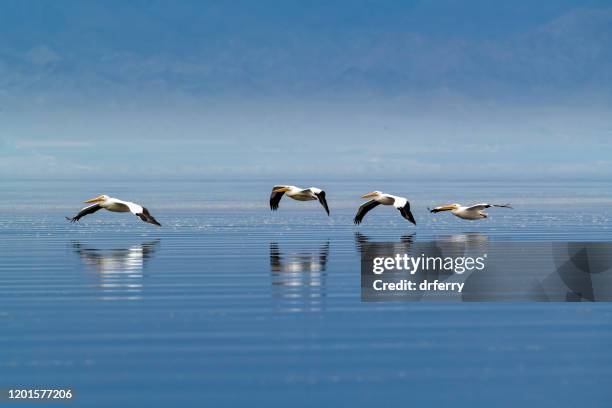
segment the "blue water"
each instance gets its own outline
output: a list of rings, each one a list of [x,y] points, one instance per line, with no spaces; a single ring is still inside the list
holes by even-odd
[[[0,204],[0,387],[71,388],[76,396],[70,406],[298,406],[474,406],[606,407],[612,405],[612,305],[608,303],[361,303],[359,239],[400,243],[407,236],[416,241],[459,238],[472,233],[494,241],[610,241],[612,229],[612,185],[608,183],[445,183],[325,182],[332,214],[328,218],[318,204],[282,201],[279,211],[272,214],[266,204],[272,182],[115,182],[3,182]],[[130,215],[99,212],[71,225],[62,217],[76,213],[83,200],[103,193],[145,204],[164,227],[158,229]],[[410,197],[418,227],[411,226],[388,207],[372,210],[361,227],[351,225],[355,210],[363,201],[358,196],[375,189]],[[426,207],[453,202],[482,202],[512,203],[515,209],[489,209],[490,218],[481,222],[466,222],[445,214],[429,214]]]

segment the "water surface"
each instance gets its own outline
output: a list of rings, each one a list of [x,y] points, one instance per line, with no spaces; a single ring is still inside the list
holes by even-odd
[[[266,205],[272,182],[144,182],[136,185],[122,182],[4,182],[0,206],[0,317],[3,326],[0,342],[0,387],[72,387],[79,406],[140,405],[234,406],[239,405],[294,406],[448,405],[514,407],[518,405],[607,407],[612,399],[609,383],[612,379],[612,308],[609,303],[457,303],[417,302],[361,303],[360,298],[360,246],[365,241],[398,243],[455,239],[476,234],[490,241],[609,241],[612,224],[612,190],[610,183],[416,183],[397,191],[397,183],[326,183],[332,216],[328,218],[318,204],[281,201],[281,210],[272,214]],[[158,229],[130,215],[99,212],[71,225],[63,217],[78,211],[83,200],[103,193],[145,204],[164,227]],[[351,221],[362,194],[377,189],[410,197],[418,227],[408,224],[392,208],[373,209],[359,229]],[[490,209],[490,218],[482,222],[466,222],[445,214],[430,215],[426,207],[451,202],[466,203],[484,201],[514,204],[514,210]]]

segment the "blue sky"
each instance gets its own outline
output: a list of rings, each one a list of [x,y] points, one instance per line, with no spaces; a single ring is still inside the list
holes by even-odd
[[[296,178],[388,177],[451,178],[469,174],[471,178],[610,178],[612,171],[612,1],[562,1],[529,2],[453,1],[208,1],[27,1],[4,1],[0,23],[0,177],[169,177],[236,178],[282,176]]]

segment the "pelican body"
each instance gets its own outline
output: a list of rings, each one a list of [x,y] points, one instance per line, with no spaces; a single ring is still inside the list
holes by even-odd
[[[159,226],[162,225],[151,215],[147,209],[136,203],[125,201],[105,195],[100,195],[100,196],[84,201],[84,203],[93,204],[84,208],[74,217],[66,217],[69,221],[74,222],[78,221],[83,217],[89,214],[91,214],[101,209],[104,209],[113,212],[130,212],[139,217],[142,221]]]
[[[354,219],[354,224],[360,224],[367,213],[378,205],[391,205],[397,209],[398,209],[403,218],[416,225],[416,222],[410,210],[410,204],[406,198],[389,194],[383,193],[379,191],[373,191],[362,196],[362,198],[373,198],[361,206],[360,206]]]
[[[326,199],[326,193],[321,189],[314,187],[303,189],[295,186],[287,185],[278,185],[273,187],[270,199],[270,205],[272,212],[278,209],[280,201],[283,195],[287,195],[288,197],[298,201],[312,201],[316,200],[320,202],[329,217],[329,208]]]
[[[513,208],[508,204],[498,205],[494,204],[482,203],[469,206],[463,206],[457,203],[436,207],[430,210],[431,213],[435,213],[445,211],[451,211],[452,214],[462,219],[469,220],[474,220],[483,219],[488,217],[488,213],[485,213],[484,209],[492,207]]]

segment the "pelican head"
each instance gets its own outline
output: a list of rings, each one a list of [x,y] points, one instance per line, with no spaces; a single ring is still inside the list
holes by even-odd
[[[101,195],[94,198],[84,201],[84,203],[94,203],[103,202],[109,199],[110,197],[106,195]]]
[[[274,193],[283,193],[291,190],[290,189],[289,187],[280,187],[278,188],[273,190]]]
[[[369,193],[368,193],[362,196],[361,198],[377,197],[383,194],[379,191],[374,191]]]

